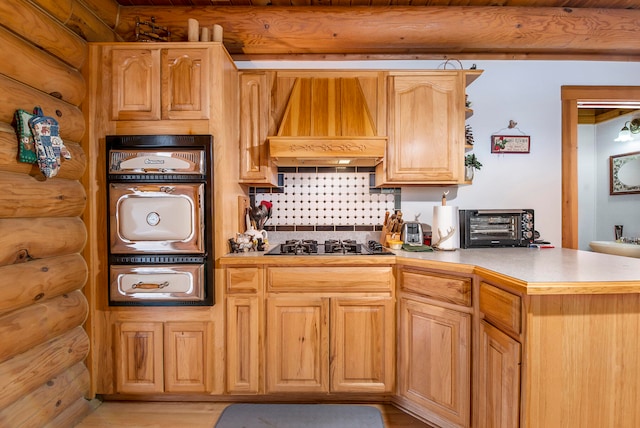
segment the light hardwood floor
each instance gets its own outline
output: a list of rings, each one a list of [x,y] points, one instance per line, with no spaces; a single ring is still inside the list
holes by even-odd
[[[76,428],[174,428],[180,427],[199,428],[213,428],[221,413],[231,403],[157,402],[104,402],[91,414],[82,421]],[[404,413],[390,405],[372,405],[380,409],[386,428],[433,428],[428,425]]]

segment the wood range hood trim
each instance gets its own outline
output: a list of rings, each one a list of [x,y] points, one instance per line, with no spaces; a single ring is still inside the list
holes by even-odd
[[[277,135],[268,137],[270,157],[275,164],[281,166],[323,166],[327,165],[348,166],[374,166],[380,162],[385,155],[387,137],[377,135],[376,128],[357,78],[338,77],[324,78],[309,77],[296,79],[286,108]]]

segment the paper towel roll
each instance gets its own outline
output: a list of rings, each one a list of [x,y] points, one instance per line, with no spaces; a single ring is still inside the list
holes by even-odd
[[[432,246],[442,239],[444,240],[437,245],[438,249],[449,250],[453,250],[459,248],[460,239],[459,236],[459,216],[458,207],[454,206],[434,206],[432,226]]]

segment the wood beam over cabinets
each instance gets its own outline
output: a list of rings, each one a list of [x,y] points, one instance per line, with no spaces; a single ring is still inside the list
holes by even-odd
[[[318,7],[180,7],[147,6],[143,7],[122,7],[116,32],[129,41],[133,35],[136,16],[147,17],[154,16],[159,24],[169,26],[176,41],[186,40],[187,18],[196,18],[201,26],[222,25],[224,29],[224,45],[234,58],[309,59],[427,59],[450,57],[461,58],[536,59],[640,60],[640,39],[636,36],[640,30],[640,10],[530,7],[366,7],[360,8]]]

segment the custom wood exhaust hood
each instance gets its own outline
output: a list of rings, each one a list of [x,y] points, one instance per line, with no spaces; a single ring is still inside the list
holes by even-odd
[[[387,136],[378,136],[359,82],[357,78],[338,77],[332,78],[298,78],[295,83],[277,135],[268,137],[270,154],[274,164],[282,166],[304,165],[315,166],[329,165],[354,166],[372,166],[381,161],[385,152]]]

